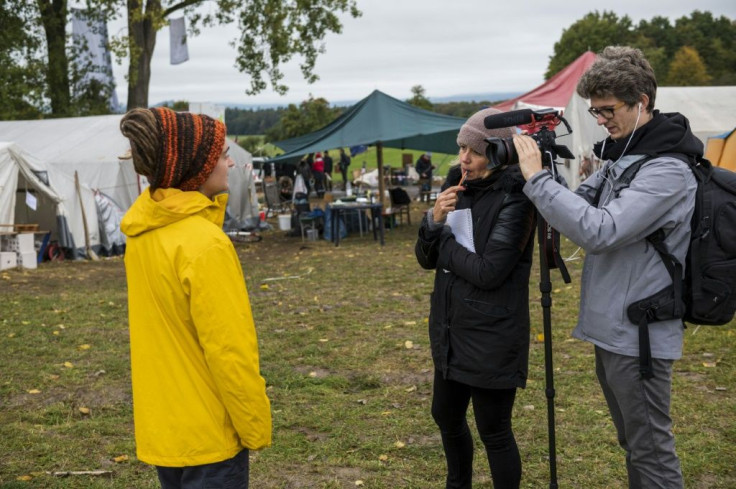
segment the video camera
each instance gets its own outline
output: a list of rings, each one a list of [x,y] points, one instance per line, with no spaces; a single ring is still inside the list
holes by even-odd
[[[543,157],[542,162],[545,167],[551,165],[558,156],[568,159],[574,159],[574,156],[566,146],[555,144],[556,135],[554,129],[560,122],[564,123],[569,133],[573,131],[560,112],[551,108],[538,110],[525,109],[491,115],[484,119],[484,124],[487,129],[493,129],[518,126],[534,139],[543,155],[547,154],[550,156],[549,161]],[[486,156],[490,162],[487,168],[494,169],[500,166],[518,164],[519,160],[512,138],[505,138],[492,137],[484,139],[488,144],[486,151]]]

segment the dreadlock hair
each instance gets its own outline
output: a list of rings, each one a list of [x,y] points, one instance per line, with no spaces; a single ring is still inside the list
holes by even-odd
[[[120,126],[122,134],[130,140],[134,167],[137,173],[147,177],[153,191],[159,188],[178,188],[185,191],[197,190],[206,180],[216,165],[224,147],[226,130],[223,123],[208,116],[186,112],[175,112],[167,108],[160,107],[147,109],[137,108],[130,111],[122,118]]]

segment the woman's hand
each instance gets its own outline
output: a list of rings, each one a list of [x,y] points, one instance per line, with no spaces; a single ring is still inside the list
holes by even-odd
[[[433,222],[440,223],[444,222],[448,213],[455,210],[458,199],[457,193],[466,189],[463,185],[457,185],[448,188],[439,194],[435,202],[433,210]]]
[[[514,134],[513,140],[519,159],[519,165],[523,176],[527,181],[543,169],[540,150],[535,140],[526,135]]]

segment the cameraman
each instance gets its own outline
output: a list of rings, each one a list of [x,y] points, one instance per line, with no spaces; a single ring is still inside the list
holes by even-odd
[[[688,120],[679,113],[664,114],[654,109],[657,83],[652,68],[639,50],[627,47],[606,47],[579,81],[576,92],[591,101],[589,112],[608,130],[609,137],[595,145],[595,154],[605,163],[573,192],[558,184],[542,166],[540,151],[534,140],[527,136],[513,136],[522,172],[527,181],[524,191],[548,223],[587,251],[582,277],[579,319],[572,336],[595,345],[596,373],[618,434],[618,441],[626,453],[629,488],[683,488],[683,481],[673,435],[670,405],[673,361],[681,357],[684,325],[681,319],[663,320],[649,324],[653,377],[640,374],[638,327],[627,318],[627,308],[631,303],[649,297],[673,282],[658,253],[645,237],[663,228],[665,246],[681,263],[685,263],[697,182],[687,164],[671,155],[682,154],[693,157],[703,154],[703,144],[690,132]],[[642,165],[631,182],[626,185],[621,176],[630,165],[650,155],[660,155]],[[592,204],[599,188],[599,204]]]

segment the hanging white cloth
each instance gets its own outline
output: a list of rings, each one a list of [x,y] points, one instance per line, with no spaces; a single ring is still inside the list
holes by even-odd
[[[181,17],[182,18],[170,19],[170,62],[173,66],[189,60],[186,31],[185,18]]]
[[[82,87],[92,80],[97,80],[107,87],[111,87],[110,107],[114,110],[118,110],[118,100],[116,92],[108,41],[107,25],[103,19],[88,18],[84,9],[71,8],[72,24],[72,38],[75,45],[81,50],[79,68],[85,68],[84,76],[81,82]],[[86,69],[87,61],[90,66]]]

